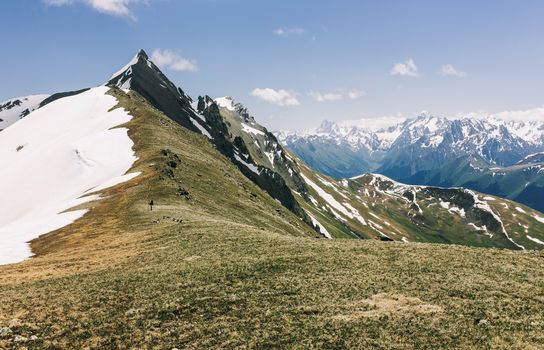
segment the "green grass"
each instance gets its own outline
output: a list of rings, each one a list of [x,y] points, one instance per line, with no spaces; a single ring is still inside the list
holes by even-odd
[[[76,223],[35,241],[32,246],[40,255],[20,264],[0,267],[0,335],[4,326],[10,328],[0,339],[0,348],[59,349],[156,349],[250,348],[341,349],[541,349],[544,345],[544,287],[543,252],[520,252],[449,245],[387,243],[375,241],[315,239],[316,233],[246,179],[201,136],[180,128],[133,96],[129,98],[114,92],[135,117],[128,125],[139,159],[132,170],[145,171],[142,175],[107,192],[107,200],[92,203],[93,210]],[[174,153],[180,158],[174,169],[169,165]],[[179,195],[179,186],[189,191],[189,199]],[[157,209],[150,213],[147,204],[152,197]]]
[[[353,238],[353,231],[361,238],[378,239],[382,233],[394,241],[425,242],[429,243],[456,244],[478,247],[520,249],[508,237],[527,249],[533,250],[544,249],[543,245],[527,238],[528,235],[539,240],[544,240],[544,224],[535,219],[540,213],[523,205],[504,199],[476,193],[480,201],[484,201],[501,220],[507,233],[508,238],[504,233],[498,221],[490,221],[489,217],[481,216],[489,211],[478,210],[473,204],[472,194],[465,193],[462,189],[419,188],[416,200],[422,212],[417,212],[412,206],[411,199],[404,197],[403,191],[410,187],[397,188],[396,192],[387,192],[387,186],[394,186],[393,181],[380,181],[378,187],[373,183],[377,178],[369,173],[354,180],[343,180],[339,181],[318,174],[302,162],[298,162],[299,169],[318,186],[341,204],[352,207],[364,217],[366,224],[353,217],[336,218],[339,214],[330,213],[330,205],[311,187],[308,192],[319,204],[313,205],[300,196],[296,197],[300,204],[323,224],[335,238]],[[467,213],[453,212],[441,205],[442,201],[451,202],[451,205],[461,208]],[[472,225],[488,226],[486,231],[478,230]]]
[[[58,278],[47,278],[29,283],[3,284],[0,290],[1,305],[2,325],[7,325],[17,317],[23,323],[12,330],[26,337],[37,335],[39,340],[28,344],[40,348],[76,348],[84,346],[107,348],[177,347],[182,348],[371,348],[392,349],[483,348],[509,348],[524,349],[543,344],[544,273],[541,268],[542,254],[423,244],[382,243],[373,241],[327,241],[279,235],[228,223],[196,222],[157,229],[148,242],[149,250],[116,267]],[[388,295],[419,298],[423,304],[439,307],[442,312],[418,313],[418,304],[412,308],[380,312],[368,317],[360,313],[368,309],[365,300],[384,293]]]

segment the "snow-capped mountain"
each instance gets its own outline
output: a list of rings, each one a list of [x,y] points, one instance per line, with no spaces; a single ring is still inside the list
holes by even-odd
[[[504,159],[498,154],[505,153],[525,154],[536,148],[544,147],[544,121],[521,122],[517,121],[508,121],[492,118],[486,120],[466,118],[454,119],[432,116],[424,114],[396,125],[374,131],[368,128],[346,124],[324,121],[318,128],[301,132],[278,132],[278,138],[288,146],[304,139],[314,142],[328,140],[333,140],[337,145],[348,144],[354,151],[363,149],[370,152],[385,151],[406,147],[408,145],[417,145],[420,149],[446,147],[457,154],[476,153],[493,162],[503,165],[507,165],[512,162]]]
[[[405,179],[418,172],[434,169],[456,158],[468,155],[477,155],[489,162],[498,166],[511,166],[527,155],[544,149],[543,133],[537,137],[534,133],[525,138],[520,137],[519,134],[524,134],[525,123],[510,123],[500,120],[491,118],[486,120],[465,118],[452,120],[445,118],[426,116],[421,116],[414,119],[410,119],[403,123],[399,130],[400,134],[387,150],[387,154],[376,171],[398,179]]]
[[[524,140],[530,143],[536,144],[540,144],[540,145],[544,143],[544,121],[529,121],[525,122],[515,121],[506,121],[506,127],[510,132]]]
[[[0,131],[8,127],[17,121],[23,118],[39,107],[41,102],[45,100],[50,95],[29,95],[31,96],[20,97],[8,100],[0,103]]]
[[[352,157],[359,158],[370,166],[364,171],[379,171],[395,178],[407,177],[418,171],[429,169],[445,162],[464,155],[475,154],[496,165],[507,166],[514,164],[530,154],[544,150],[544,122],[527,122],[507,121],[491,118],[485,120],[468,118],[452,119],[426,115],[422,115],[393,126],[375,131],[363,127],[338,124],[326,120],[316,129],[299,133],[279,133],[278,136],[282,142],[307,161],[312,158],[326,156],[327,152],[339,153],[330,147],[345,150]],[[354,164],[353,171],[348,168],[345,173],[329,175],[354,176],[362,170]],[[315,149],[319,152],[312,157],[309,148]],[[327,169],[318,169],[326,173]]]
[[[419,185],[462,186],[516,200],[542,210],[541,206],[535,207],[534,197],[525,193],[544,193],[544,188],[540,189],[544,174],[537,171],[529,177],[527,169],[515,165],[519,162],[536,162],[542,158],[533,155],[544,151],[544,121],[507,121],[496,118],[480,119],[467,118],[451,119],[424,114],[389,127],[376,130],[344,123],[323,122],[317,129],[298,133],[278,133],[279,140],[316,170],[337,178],[350,177],[366,172],[376,172],[390,177],[398,181]]]

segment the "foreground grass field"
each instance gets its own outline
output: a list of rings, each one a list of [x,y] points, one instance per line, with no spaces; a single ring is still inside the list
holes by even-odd
[[[181,128],[141,102],[137,96],[114,92],[135,117],[128,125],[139,159],[132,170],[143,171],[141,175],[104,193],[105,200],[89,204],[94,209],[77,223],[32,242],[38,256],[20,264],[0,267],[0,348],[72,349],[85,348],[182,349],[222,348],[441,349],[543,349],[544,342],[544,252],[520,252],[441,245],[389,243],[370,241],[316,239],[317,234],[246,179],[201,136]],[[147,204],[152,198],[157,205],[151,212]]]

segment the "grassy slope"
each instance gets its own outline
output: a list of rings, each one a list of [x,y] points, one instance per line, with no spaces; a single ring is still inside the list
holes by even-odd
[[[341,203],[348,203],[358,211],[365,219],[381,226],[378,230],[368,225],[362,225],[356,218],[349,219],[343,224],[326,210],[322,210],[327,203],[311,188],[309,192],[319,203],[319,210],[305,202],[301,196],[296,197],[300,204],[323,224],[335,238],[350,237],[349,233],[356,232],[363,238],[378,238],[381,231],[393,240],[400,241],[404,238],[411,242],[425,242],[467,245],[481,247],[499,247],[517,249],[503,233],[495,234],[491,239],[468,223],[475,222],[480,226],[484,225],[470,217],[465,218],[440,206],[440,199],[437,194],[419,193],[416,200],[423,211],[418,220],[412,220],[414,211],[409,201],[401,196],[402,192],[394,196],[386,195],[384,191],[379,191],[369,182],[375,177],[369,174],[359,177],[355,180],[347,179],[338,181],[326,176],[318,174],[298,159],[297,165],[304,175]],[[499,215],[509,236],[517,243],[522,245],[527,249],[543,249],[542,245],[528,239],[527,235],[544,241],[544,225],[535,219],[535,215],[542,215],[526,206],[504,199],[476,193],[480,199],[486,198],[485,202]]]
[[[298,203],[308,213],[318,220],[334,238],[384,238],[398,241],[425,242],[519,249],[509,238],[529,249],[544,249],[543,245],[527,238],[529,234],[534,238],[544,241],[544,225],[535,219],[533,215],[541,215],[525,207],[523,214],[514,210],[518,204],[488,196],[478,194],[480,200],[487,202],[494,212],[498,212],[504,223],[508,237],[482,212],[471,211],[467,201],[473,197],[460,190],[449,191],[413,189],[409,186],[401,185],[393,196],[383,191],[391,186],[378,179],[380,184],[377,189],[372,175],[366,175],[355,180],[350,179],[336,180],[317,173],[298,158],[279,146],[273,136],[266,133],[266,129],[237,112],[219,107],[220,114],[228,128],[231,143],[239,136],[244,140],[243,153],[248,153],[256,164],[270,168],[281,175],[293,192]],[[365,218],[359,218],[326,209],[327,205],[315,190],[305,185],[301,173],[351,211],[360,214]],[[470,213],[455,213],[440,205],[441,201],[452,201],[464,207]],[[415,211],[409,200],[404,195],[405,191],[419,192],[417,201],[422,209],[421,213]],[[246,132],[241,124],[243,120],[258,130]],[[484,161],[480,158],[467,157],[466,161],[471,164],[478,161]],[[486,231],[476,228],[472,224],[482,227],[487,224]],[[306,194],[312,195],[309,202]],[[511,210],[504,210],[504,206],[508,206]],[[491,230],[492,237],[490,237],[487,229]],[[269,157],[274,157],[272,163]]]
[[[522,203],[542,212],[544,207],[538,200],[544,192],[544,177],[538,171],[544,164],[540,162],[520,164],[504,167],[496,166],[477,156],[465,156],[447,163],[440,169],[423,171],[407,179],[400,179],[400,182],[435,185],[449,187],[460,187],[471,188],[481,192],[488,193]]]
[[[128,125],[139,159],[133,169],[144,174],[107,192],[108,199],[93,204],[94,209],[76,224],[34,241],[33,248],[42,255],[20,264],[0,267],[0,348],[93,348],[303,348],[380,348],[384,349],[491,348],[535,349],[543,346],[544,271],[542,267],[543,252],[519,252],[440,245],[387,243],[372,241],[310,239],[316,234],[249,182],[201,136],[184,130],[133,98],[129,100],[121,95],[121,102],[135,117]],[[147,204],[151,197],[157,205],[156,211],[149,212]],[[189,200],[178,194],[179,186],[189,191]],[[179,162],[172,154],[162,155],[165,147],[180,157]],[[166,161],[177,161],[172,175]],[[32,336],[37,335],[37,340],[14,342]]]

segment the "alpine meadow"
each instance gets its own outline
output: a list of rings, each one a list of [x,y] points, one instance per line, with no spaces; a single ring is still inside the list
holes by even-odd
[[[1,3],[0,8],[8,17],[0,27],[14,36],[5,46],[0,71],[0,266],[0,349],[544,349],[544,117],[541,64],[544,5],[537,1],[364,1],[251,2],[247,1],[33,0]]]

